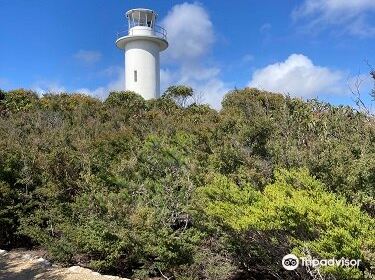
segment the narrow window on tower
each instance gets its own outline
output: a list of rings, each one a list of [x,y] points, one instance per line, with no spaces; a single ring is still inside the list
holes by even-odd
[[[137,70],[134,70],[134,82],[137,82]]]

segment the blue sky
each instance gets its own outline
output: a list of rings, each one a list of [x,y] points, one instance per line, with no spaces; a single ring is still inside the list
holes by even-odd
[[[50,91],[77,91],[105,98],[109,91],[122,89],[124,82],[123,74],[124,64],[123,53],[114,46],[116,32],[127,29],[124,13],[131,8],[142,7],[154,9],[159,15],[159,24],[167,29],[170,46],[161,56],[161,80],[163,88],[171,84],[190,84],[201,95],[203,101],[218,108],[224,94],[235,87],[253,86],[305,98],[317,97],[335,104],[350,104],[352,99],[348,89],[358,75],[363,79],[361,90],[364,94],[370,91],[371,81],[368,76],[369,68],[365,61],[375,65],[375,0],[309,0],[217,1],[211,0],[195,2],[172,1],[66,0],[0,0],[0,89],[30,88],[42,93]]]

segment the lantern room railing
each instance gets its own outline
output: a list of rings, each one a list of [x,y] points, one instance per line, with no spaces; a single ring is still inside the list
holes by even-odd
[[[130,28],[127,30],[118,32],[117,35],[117,39],[127,36],[139,35],[139,33],[138,32],[143,30],[147,31],[151,31],[151,34],[162,39],[167,40],[167,33],[165,29],[160,26],[158,26],[156,25],[151,28],[151,27],[139,25],[135,25],[136,28]]]

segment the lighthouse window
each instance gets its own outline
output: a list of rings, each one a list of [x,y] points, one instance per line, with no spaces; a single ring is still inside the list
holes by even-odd
[[[137,82],[137,70],[135,70],[134,73],[134,82]]]

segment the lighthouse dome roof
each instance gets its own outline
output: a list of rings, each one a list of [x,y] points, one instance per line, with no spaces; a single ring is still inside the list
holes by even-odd
[[[132,9],[126,12],[127,17],[128,16],[133,13],[135,12],[139,12],[148,13],[155,14],[157,17],[157,15],[153,10],[144,8],[134,8],[136,9]]]

